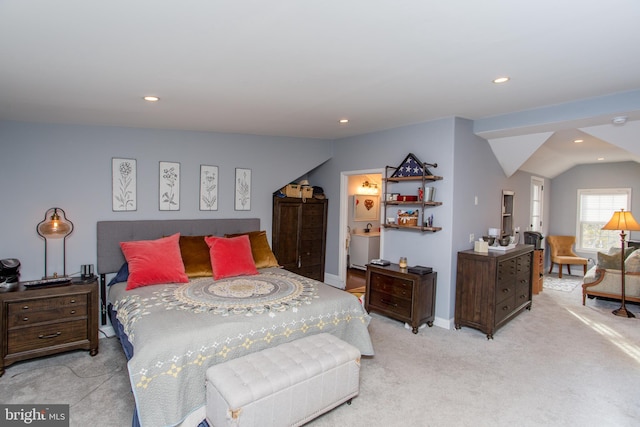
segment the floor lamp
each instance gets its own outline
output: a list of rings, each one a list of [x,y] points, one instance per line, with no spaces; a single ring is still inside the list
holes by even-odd
[[[631,212],[625,211],[622,209],[615,212],[610,220],[602,229],[605,230],[620,230],[621,246],[621,251],[620,255],[621,259],[621,307],[613,311],[612,313],[618,316],[631,318],[636,316],[627,310],[625,304],[625,240],[626,236],[625,231],[640,231],[640,226],[632,216]]]

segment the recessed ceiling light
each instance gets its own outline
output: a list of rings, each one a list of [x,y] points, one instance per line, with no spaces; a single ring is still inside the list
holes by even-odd
[[[345,124],[349,123],[349,119],[343,118],[344,119],[340,119],[339,122],[341,124]]]
[[[598,157],[597,159],[598,161],[602,161],[606,159],[603,157]]]
[[[582,139],[576,139],[572,142],[577,143],[581,143],[585,141]]]
[[[499,77],[493,80],[493,84],[494,83],[498,84],[508,82],[510,79],[510,77],[504,76],[503,77]]]
[[[145,96],[142,98],[146,101],[151,102],[156,102],[160,100],[160,98],[156,96]]]
[[[614,124],[619,125],[625,124],[627,120],[627,116],[619,116],[613,118],[612,121]]]

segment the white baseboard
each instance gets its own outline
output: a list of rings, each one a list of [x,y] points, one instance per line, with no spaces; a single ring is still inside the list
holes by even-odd
[[[103,325],[99,327],[99,337],[100,339],[105,338],[109,338],[115,336],[115,332],[112,326],[110,325]]]
[[[334,287],[345,290],[344,289],[346,288],[346,283],[340,280],[340,277],[336,275],[330,274],[325,273],[325,277],[324,282]]]

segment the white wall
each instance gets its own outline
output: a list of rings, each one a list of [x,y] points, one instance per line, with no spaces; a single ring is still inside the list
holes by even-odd
[[[19,258],[22,264],[21,280],[40,278],[44,274],[43,241],[35,232],[36,224],[43,220],[46,209],[56,206],[64,209],[76,228],[67,240],[67,274],[77,272],[81,264],[96,263],[96,221],[103,220],[171,219],[247,217],[260,217],[262,227],[271,235],[272,193],[292,180],[317,166],[331,157],[331,141],[249,135],[89,126],[52,125],[11,122],[0,122],[0,181],[3,185],[2,233],[0,239],[0,258]],[[111,204],[111,160],[114,156],[137,159],[137,179],[138,209],[134,212],[113,212]],[[181,163],[181,188],[180,211],[158,211],[159,161],[172,161]],[[218,165],[220,174],[219,211],[199,211],[199,169],[201,164]],[[234,176],[236,167],[252,169],[252,198],[250,211],[234,211]],[[62,271],[61,261],[50,252],[49,271]]]

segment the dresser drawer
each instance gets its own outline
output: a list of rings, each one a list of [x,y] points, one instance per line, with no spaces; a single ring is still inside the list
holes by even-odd
[[[8,332],[7,349],[7,353],[10,354],[39,349],[75,342],[88,339],[87,319],[79,319],[77,320],[65,321],[37,326],[32,326],[24,328],[16,328]]]
[[[515,307],[515,298],[512,293],[510,298],[505,299],[496,304],[495,323],[498,324],[510,314],[514,311]]]
[[[531,296],[530,294],[531,290],[529,284],[529,279],[523,279],[516,284],[516,293],[515,291],[516,299],[516,304],[519,305],[524,303],[530,300]]]
[[[369,303],[370,307],[383,311],[387,311],[404,318],[411,318],[411,300],[393,295],[388,293],[375,290],[372,288],[369,298]]]
[[[372,274],[370,286],[372,292],[375,291],[383,292],[395,296],[411,300],[413,289],[413,281],[395,277],[375,274]]]
[[[503,301],[508,298],[513,298],[515,294],[516,287],[512,279],[510,282],[498,283],[496,287],[496,303],[499,304]]]

